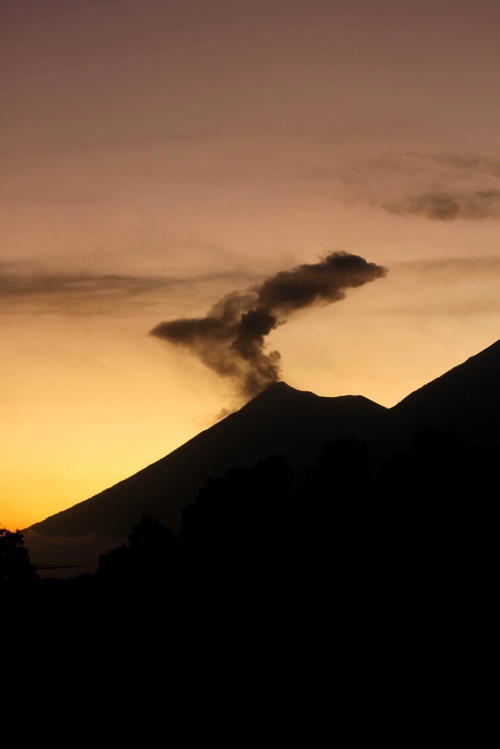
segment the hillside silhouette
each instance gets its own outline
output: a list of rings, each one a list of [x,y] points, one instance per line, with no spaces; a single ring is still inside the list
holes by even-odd
[[[67,580],[49,578],[27,588],[21,579],[6,592],[21,591],[59,617],[75,610],[78,623],[82,614],[114,622],[118,626],[145,628],[149,639],[153,622],[159,637],[164,628],[204,620],[208,613],[221,623],[241,611],[248,628],[247,616],[262,618],[268,623],[280,621],[289,633],[300,631],[326,643],[341,616],[347,639],[355,640],[366,616],[371,617],[370,631],[387,639],[387,624],[393,617],[410,616],[417,632],[420,614],[442,616],[450,604],[489,595],[496,568],[496,497],[491,491],[500,454],[499,445],[470,443],[459,434],[430,428],[417,433],[409,448],[395,451],[379,463],[369,461],[369,444],[355,438],[341,438],[324,445],[320,455],[297,480],[287,458],[281,455],[269,456],[249,468],[231,469],[221,477],[209,479],[183,509],[179,532],[175,535],[156,518],[143,514],[123,542],[100,556],[96,574],[79,574]],[[16,569],[27,562],[20,533],[5,536],[15,550]],[[0,557],[0,578],[12,578],[11,552]]]
[[[500,438],[500,340],[492,345],[409,395],[391,409],[392,428],[412,433],[419,429],[430,427],[455,431],[470,439],[483,440],[495,440]]]
[[[176,533],[182,528],[183,509],[192,505],[207,482],[222,479],[231,471],[249,471],[269,456],[280,456],[288,463],[294,499],[302,510],[340,482],[344,499],[354,494],[346,476],[361,482],[357,497],[367,492],[384,497],[383,512],[387,512],[392,497],[399,513],[401,501],[428,503],[438,490],[448,497],[460,490],[456,480],[460,461],[474,465],[486,477],[498,442],[500,417],[500,341],[411,394],[389,410],[359,395],[327,398],[294,389],[284,383],[272,385],[238,411],[200,434],[162,459],[127,479],[91,498],[32,526],[26,536],[27,544],[46,560],[56,552],[50,546],[61,538],[73,539],[76,549],[88,538],[100,541],[88,551],[97,561],[97,552],[107,551],[127,536],[143,515],[150,516]],[[461,479],[463,487],[474,490],[470,475]],[[366,516],[358,521],[364,523],[372,510],[363,499]],[[437,482],[429,492],[431,476],[439,475]],[[254,505],[265,513],[265,507],[254,498]],[[362,446],[357,452],[345,447],[353,444]],[[30,532],[40,546],[31,545]]]
[[[445,411],[411,409],[405,421],[406,402],[390,411],[359,397],[324,399],[280,385],[264,392],[236,414],[198,436],[170,456],[114,488],[118,492],[132,482],[127,518],[135,517],[123,536],[109,539],[64,579],[61,536],[45,536],[48,565],[40,562],[27,535],[28,557],[21,533],[0,534],[0,585],[9,623],[17,630],[19,619],[35,631],[36,648],[69,633],[70,646],[62,649],[66,660],[78,652],[108,668],[110,651],[126,664],[126,688],[145,688],[144,671],[171,677],[174,661],[190,680],[199,669],[218,674],[226,661],[246,680],[248,667],[260,672],[254,682],[266,681],[269,663],[274,664],[285,683],[317,684],[316,693],[325,691],[323,674],[333,675],[342,691],[354,681],[371,679],[368,697],[375,705],[385,680],[399,693],[428,694],[437,668],[455,679],[458,668],[463,675],[464,641],[475,662],[478,650],[492,647],[484,635],[490,625],[496,581],[497,469],[500,456],[500,441],[478,429],[499,415],[484,396],[499,357],[498,344],[488,353],[487,382],[481,391],[482,356],[451,372],[452,386]],[[154,468],[160,489],[161,469],[176,470],[176,453],[180,454],[189,473],[189,456],[199,456],[198,486],[186,479],[183,505],[176,503],[176,533],[166,522],[142,508],[154,505],[141,478]],[[62,523],[68,516],[76,532],[74,513],[82,510],[99,525],[102,518],[123,528],[119,502],[106,508],[106,491],[92,517],[92,499],[55,517]],[[446,376],[413,396],[425,400],[446,383]],[[81,553],[86,537],[74,535],[69,540]],[[436,704],[442,705],[442,679],[438,679]],[[152,499],[176,496],[166,487]],[[218,443],[228,448],[225,456],[216,451]],[[474,405],[473,385],[481,390]],[[438,426],[457,423],[458,430]],[[240,461],[231,467],[228,455]]]

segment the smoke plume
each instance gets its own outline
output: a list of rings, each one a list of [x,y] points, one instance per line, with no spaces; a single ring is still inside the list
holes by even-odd
[[[244,292],[234,292],[225,296],[212,307],[205,317],[174,320],[160,323],[150,331],[151,335],[172,343],[184,346],[199,358],[203,363],[223,377],[231,378],[243,396],[252,397],[280,378],[280,353],[266,350],[266,336],[278,326],[285,323],[291,314],[314,304],[324,305],[343,300],[346,289],[361,286],[386,274],[386,269],[373,263],[369,263],[362,257],[337,251],[328,255],[318,263],[301,265],[291,270],[279,272]]]

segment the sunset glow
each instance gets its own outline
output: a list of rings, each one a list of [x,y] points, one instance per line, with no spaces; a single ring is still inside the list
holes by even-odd
[[[344,250],[388,269],[387,276],[350,291],[340,303],[301,309],[269,334],[269,348],[281,351],[282,378],[295,388],[323,395],[362,394],[386,407],[500,338],[500,98],[498,94],[500,5],[484,0],[473,3],[443,0],[410,6],[397,0],[334,2],[195,0],[168,2],[116,0],[82,2],[3,0],[0,11],[1,122],[0,371],[0,527],[23,528],[87,498],[162,457],[214,423],[223,410],[242,406],[241,393],[186,351],[147,334],[162,321],[203,316],[225,294],[244,291],[276,273]]]

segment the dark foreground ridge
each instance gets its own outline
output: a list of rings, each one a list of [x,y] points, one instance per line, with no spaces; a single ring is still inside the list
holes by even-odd
[[[409,448],[416,433],[429,428],[454,432],[458,438],[478,442],[495,442],[500,433],[500,341],[413,393],[391,409],[387,409],[361,396],[321,397],[306,391],[299,391],[282,382],[273,384],[238,411],[198,435],[162,459],[99,494],[45,520],[27,530],[26,538],[34,561],[46,563],[56,562],[88,565],[91,556],[96,566],[98,554],[113,547],[126,536],[143,515],[151,516],[176,533],[180,528],[183,508],[193,503],[209,479],[221,478],[234,468],[249,470],[261,460],[274,455],[281,455],[291,468],[292,482],[297,486],[303,481],[309,467],[317,463],[325,446],[342,439],[355,440],[366,445],[371,467],[379,466],[400,448]]]

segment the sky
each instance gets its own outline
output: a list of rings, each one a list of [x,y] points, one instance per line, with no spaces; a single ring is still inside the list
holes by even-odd
[[[269,349],[281,351],[281,378],[294,387],[323,395],[362,394],[387,406],[500,338],[500,6],[496,0],[423,0],[417,4],[398,0],[253,0],[0,0],[0,525],[23,528],[92,495],[167,454],[245,400],[230,379],[218,375],[186,349],[148,334],[163,321],[204,316],[225,294],[260,288],[267,278],[340,252],[357,255],[388,270],[371,283],[347,290],[344,299],[299,310],[269,334]]]

